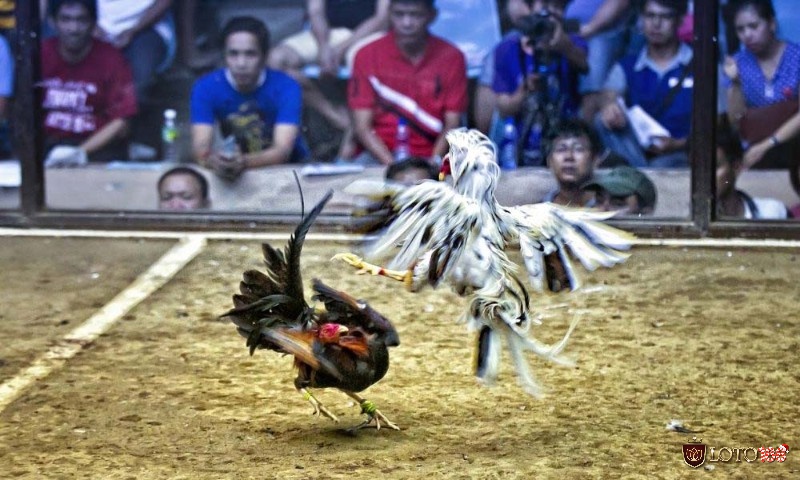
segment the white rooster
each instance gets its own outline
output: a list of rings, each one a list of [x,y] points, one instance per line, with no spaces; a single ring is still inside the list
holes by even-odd
[[[504,339],[514,363],[522,389],[538,398],[542,391],[532,376],[525,358],[525,351],[531,351],[540,356],[562,364],[572,364],[560,355],[575,325],[575,320],[558,344],[548,346],[528,336],[531,319],[528,291],[517,275],[517,267],[505,253],[509,247],[519,245],[530,282],[540,292],[546,285],[555,292],[563,288],[577,289],[578,281],[567,253],[567,248],[589,271],[601,266],[609,267],[626,260],[633,235],[601,223],[614,214],[583,209],[570,209],[547,203],[505,207],[498,204],[495,197],[500,171],[497,163],[495,146],[486,136],[475,130],[457,129],[447,133],[450,150],[443,160],[443,172],[449,168],[454,183],[427,181],[398,192],[391,199],[392,218],[379,237],[368,244],[363,253],[368,261],[377,261],[394,255],[386,268],[371,264],[350,253],[335,256],[367,273],[402,280],[412,292],[428,285],[435,288],[443,281],[450,284],[458,295],[470,297],[469,306],[462,318],[472,330],[479,330],[476,374],[483,383],[491,385],[498,377],[501,343]]]

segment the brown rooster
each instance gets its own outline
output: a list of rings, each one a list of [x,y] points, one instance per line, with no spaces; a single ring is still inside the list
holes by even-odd
[[[357,394],[383,378],[389,367],[388,347],[399,346],[399,337],[391,322],[362,301],[327,286],[317,279],[313,281],[314,299],[325,304],[324,312],[309,306],[305,299],[300,271],[300,256],[306,233],[333,193],[329,191],[295,230],[284,251],[277,250],[267,244],[262,245],[267,274],[252,269],[244,272],[239,294],[233,296],[234,308],[222,316],[230,317],[240,334],[246,337],[251,356],[256,349],[263,348],[294,356],[298,375],[294,381],[296,389],[313,405],[315,415],[323,414],[338,423],[337,418],[310,392],[309,388],[337,388],[358,402],[367,418],[353,430],[369,426],[381,427],[381,422],[391,428],[400,430],[380,412],[373,403]]]

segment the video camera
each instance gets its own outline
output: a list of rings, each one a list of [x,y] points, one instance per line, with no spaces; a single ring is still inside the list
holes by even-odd
[[[547,9],[543,9],[524,17],[520,21],[518,27],[522,34],[526,39],[529,47],[533,48],[537,45],[549,43],[555,32],[557,23],[560,23],[566,33],[578,33],[581,24],[576,20],[571,19],[564,21],[554,15]]]

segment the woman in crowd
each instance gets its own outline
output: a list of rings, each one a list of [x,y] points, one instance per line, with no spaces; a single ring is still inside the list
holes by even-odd
[[[724,71],[728,79],[728,114],[732,123],[740,128],[742,136],[748,143],[743,168],[786,168],[789,160],[797,151],[797,138],[800,131],[800,115],[797,111],[800,82],[800,45],[778,38],[775,8],[770,0],[733,0],[730,5],[733,24],[736,34],[744,48],[725,60]]]

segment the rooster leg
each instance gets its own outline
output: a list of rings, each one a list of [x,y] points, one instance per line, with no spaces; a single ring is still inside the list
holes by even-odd
[[[381,421],[385,424],[386,427],[399,431],[400,428],[379,411],[376,406],[372,401],[363,398],[353,392],[345,391],[343,392],[356,401],[361,406],[362,412],[367,415],[367,419],[360,424],[352,428],[353,431],[363,428],[374,427],[379,430],[382,426]]]
[[[411,287],[413,279],[413,270],[404,271],[396,270],[388,270],[382,267],[366,262],[361,258],[351,253],[338,253],[331,260],[340,260],[354,267],[359,269],[358,273],[363,274],[367,273],[378,276],[384,276],[404,283],[407,287]]]
[[[304,388],[299,388],[298,390],[304,397],[311,404],[314,409],[313,415],[319,415],[321,414],[327,417],[337,423],[339,422],[339,419],[331,412],[320,402],[316,399],[308,389]]]

